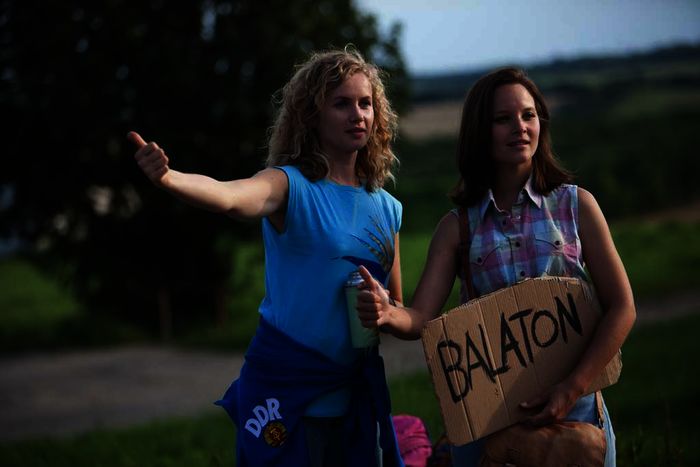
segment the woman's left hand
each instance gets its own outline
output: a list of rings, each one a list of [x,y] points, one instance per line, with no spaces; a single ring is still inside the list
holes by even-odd
[[[541,406],[543,407],[541,411],[525,419],[524,422],[535,426],[542,426],[563,420],[573,407],[578,399],[583,395],[581,390],[577,389],[574,385],[566,381],[563,381],[537,396],[520,404],[521,409],[534,409]]]
[[[378,328],[387,322],[389,318],[390,297],[388,293],[380,283],[373,278],[369,272],[364,266],[360,266],[358,269],[364,281],[357,296],[357,309],[359,318],[363,326],[367,328]]]

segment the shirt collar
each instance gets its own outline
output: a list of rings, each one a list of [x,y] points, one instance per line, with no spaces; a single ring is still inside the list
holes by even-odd
[[[483,198],[479,207],[479,215],[481,220],[483,220],[486,213],[488,209],[492,206],[495,208],[496,205],[492,190],[490,188],[484,198]]]
[[[543,196],[535,191],[532,185],[532,174],[528,179],[521,193],[526,196],[539,208],[541,208],[543,200]]]
[[[517,201],[518,204],[522,203],[526,200],[525,198],[529,199],[537,208],[541,208],[543,196],[535,191],[532,185],[532,175],[527,181],[520,194]],[[479,206],[479,214],[481,219],[483,219],[487,211],[491,206],[496,207],[495,199],[492,191],[490,188],[486,195],[482,200]]]

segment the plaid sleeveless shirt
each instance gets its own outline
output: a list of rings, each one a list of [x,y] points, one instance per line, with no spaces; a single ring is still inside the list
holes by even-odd
[[[471,236],[469,255],[474,290],[477,297],[514,284],[524,279],[545,276],[557,276],[574,277],[589,281],[584,267],[578,230],[578,207],[577,186],[564,184],[545,196],[535,193],[529,179],[509,212],[499,210],[490,190],[481,202],[467,209]],[[475,297],[469,297],[464,279],[460,276],[461,290],[461,304]],[[452,214],[458,215],[456,208]]]

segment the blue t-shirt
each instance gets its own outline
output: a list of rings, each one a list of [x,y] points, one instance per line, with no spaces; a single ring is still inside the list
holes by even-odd
[[[294,166],[277,167],[287,175],[289,186],[288,203],[283,232],[278,232],[268,219],[263,220],[263,236],[265,251],[265,275],[266,295],[260,306],[260,312],[268,322],[298,342],[320,351],[336,362],[343,364],[352,363],[358,356],[358,351],[351,346],[344,287],[347,277],[362,264],[370,271],[375,279],[387,285],[389,272],[393,264],[396,234],[400,229],[402,209],[401,204],[383,189],[368,192],[365,188],[339,185],[324,179],[312,183]],[[325,415],[337,415],[329,412],[320,411]]]

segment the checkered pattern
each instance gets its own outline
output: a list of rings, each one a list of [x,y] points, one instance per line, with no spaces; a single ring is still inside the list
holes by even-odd
[[[588,280],[583,264],[580,240],[578,234],[578,208],[577,187],[573,185],[562,185],[546,196],[535,193],[529,180],[510,212],[500,211],[496,205],[491,191],[482,202],[468,209],[471,235],[470,263],[475,294],[480,296],[511,285],[527,278],[546,276],[560,276],[575,277]],[[462,277],[461,298],[463,303],[474,297],[469,297]]]

